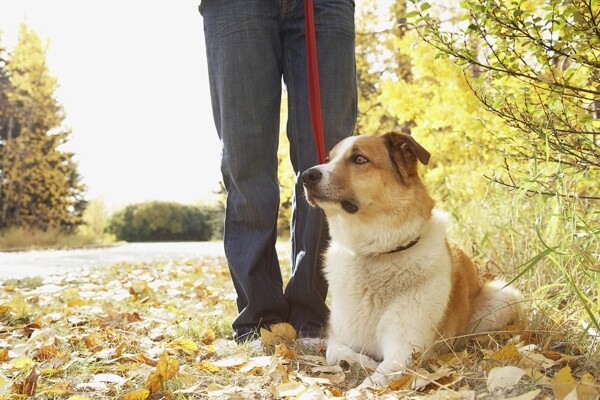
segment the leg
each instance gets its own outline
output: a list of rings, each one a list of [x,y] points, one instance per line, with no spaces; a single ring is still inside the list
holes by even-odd
[[[297,177],[292,216],[292,276],[285,292],[290,308],[289,320],[296,328],[307,335],[316,335],[327,320],[328,310],[325,304],[327,285],[321,271],[323,251],[328,239],[327,226],[321,210],[311,208],[303,197],[303,188],[299,176],[306,169],[318,163],[313,137],[308,105],[303,2],[297,2],[295,9],[291,10],[284,22],[284,77],[289,95],[289,106],[287,132],[290,143],[290,154],[293,167]],[[330,149],[340,140],[352,134],[356,119],[356,77],[354,51],[354,4],[349,0],[316,0],[315,5],[315,18],[320,79],[326,148]]]
[[[281,87],[281,48],[279,36],[279,6],[260,1],[241,0],[206,3],[202,6],[214,119],[222,144],[222,172],[227,194],[224,241],[227,260],[238,297],[237,303],[240,314],[232,325],[239,336],[263,324],[286,320],[289,310],[283,294],[282,278],[275,248],[279,189],[277,179],[277,156]]]
[[[334,365],[340,361],[344,360],[352,364],[357,364],[365,367],[374,370],[378,367],[379,363],[368,356],[354,351],[353,349],[338,341],[334,337],[330,336],[328,340],[326,355],[328,365]]]

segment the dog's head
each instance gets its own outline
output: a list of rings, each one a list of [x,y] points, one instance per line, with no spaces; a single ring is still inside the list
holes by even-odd
[[[321,207],[329,218],[335,215],[355,216],[361,219],[379,219],[375,216],[396,214],[417,212],[421,217],[426,218],[431,214],[433,203],[419,177],[417,163],[428,164],[430,155],[412,136],[400,133],[389,133],[379,136],[354,136],[343,140],[334,147],[330,153],[328,162],[308,169],[301,175],[307,200],[311,205]]]

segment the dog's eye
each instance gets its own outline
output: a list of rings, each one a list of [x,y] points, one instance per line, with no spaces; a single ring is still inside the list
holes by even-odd
[[[353,161],[357,164],[364,164],[369,162],[369,161],[366,157],[359,155],[355,155]]]

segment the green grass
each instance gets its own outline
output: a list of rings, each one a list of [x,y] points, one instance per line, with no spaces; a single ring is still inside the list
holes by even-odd
[[[64,233],[57,229],[50,229],[45,231],[33,229],[13,228],[0,230],[0,251],[16,251],[54,248],[52,249],[79,248],[107,245],[115,242],[114,238],[109,235],[99,236],[79,233],[71,234]]]

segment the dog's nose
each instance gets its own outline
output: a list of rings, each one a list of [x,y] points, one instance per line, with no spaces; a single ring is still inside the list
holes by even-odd
[[[301,176],[303,184],[308,188],[312,187],[315,184],[321,180],[322,176],[322,172],[315,168],[311,168],[303,172]]]

